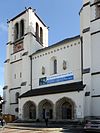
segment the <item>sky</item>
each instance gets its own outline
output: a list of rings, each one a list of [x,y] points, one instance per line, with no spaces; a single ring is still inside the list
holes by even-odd
[[[4,62],[6,59],[6,44],[8,41],[8,37],[7,32],[8,34],[7,24],[7,20],[9,20],[20,13],[25,10],[25,7],[31,7],[34,9],[36,9],[36,12],[38,15],[49,28],[49,40],[48,44],[51,45],[62,40],[66,38],[72,37],[80,34],[80,21],[79,12],[81,8],[82,4],[82,0],[0,0],[0,95],[2,95],[2,89],[4,85]]]

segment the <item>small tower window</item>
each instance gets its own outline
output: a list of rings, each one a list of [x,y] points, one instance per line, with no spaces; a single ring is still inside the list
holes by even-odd
[[[22,73],[20,71],[20,78],[22,78]]]
[[[17,108],[15,108],[15,112],[17,112],[18,114],[19,109]]]
[[[36,40],[39,41],[39,26],[37,22],[36,25]]]
[[[46,67],[42,66],[42,75],[46,74],[45,73],[45,68]]]
[[[57,74],[57,61],[58,60],[54,59],[54,74]]]
[[[16,60],[16,54],[14,57],[14,60]]]
[[[16,79],[16,74],[14,74],[14,79]]]
[[[67,64],[65,60],[63,60],[63,69],[66,70],[67,68]]]
[[[24,36],[24,20],[21,20],[20,23],[20,37]]]
[[[15,37],[14,35],[15,40],[17,40],[19,36],[19,24],[17,22],[15,25],[14,31],[15,29],[14,33]]]
[[[41,26],[40,29],[40,41],[43,45],[43,30]]]
[[[16,100],[15,98],[16,102],[17,103],[18,103],[19,93],[20,92],[16,92],[15,96]]]

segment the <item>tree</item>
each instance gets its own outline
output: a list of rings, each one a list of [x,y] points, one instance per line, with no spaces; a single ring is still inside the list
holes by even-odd
[[[0,97],[0,101],[2,101],[3,100],[1,96]]]
[[[0,116],[2,112],[2,105],[3,99],[0,95]]]

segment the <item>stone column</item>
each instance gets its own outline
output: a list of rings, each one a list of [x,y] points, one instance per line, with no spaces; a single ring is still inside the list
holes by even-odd
[[[56,121],[56,104],[54,104],[53,109],[53,120]]]
[[[23,112],[21,104],[21,99],[19,99],[19,102],[18,106],[19,110],[18,117],[19,119],[23,119],[23,115],[22,117],[23,113]]]
[[[36,105],[36,119],[40,118],[39,117],[39,114],[38,105]]]

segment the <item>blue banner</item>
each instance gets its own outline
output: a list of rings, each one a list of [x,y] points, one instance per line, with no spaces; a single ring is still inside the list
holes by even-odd
[[[74,79],[74,75],[69,75],[65,74],[67,75],[53,77],[47,78],[47,82],[46,80],[47,84],[50,84],[60,82],[72,80]]]

